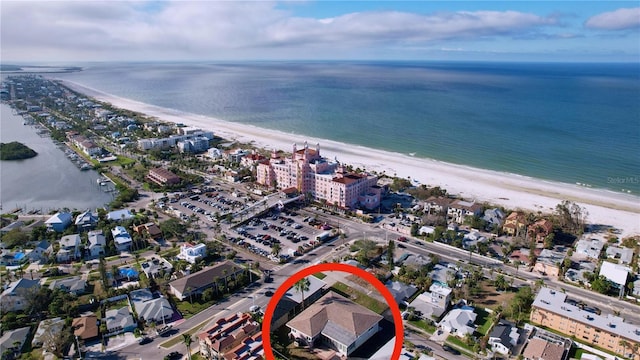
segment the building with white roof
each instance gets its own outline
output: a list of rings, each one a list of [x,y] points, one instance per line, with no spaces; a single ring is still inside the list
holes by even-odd
[[[464,306],[462,307],[453,309],[438,323],[438,327],[454,336],[463,337],[469,334],[473,334],[475,330],[474,322],[475,322],[477,315],[474,311],[474,308],[469,306]]]
[[[194,264],[199,260],[206,256],[206,245],[201,243],[199,244],[183,243],[180,248],[180,253],[176,256],[180,259],[182,259],[192,264]]]
[[[626,284],[629,278],[629,274],[631,273],[631,269],[629,267],[617,264],[612,263],[607,261],[603,261],[600,270],[599,275],[603,276],[613,283],[617,288],[623,288]]]
[[[623,247],[609,246],[606,250],[606,254],[607,258],[617,260],[620,264],[627,265],[631,264],[634,252],[634,250],[630,248]]]
[[[635,344],[640,344],[640,326],[624,322],[623,318],[611,314],[599,315],[581,308],[574,302],[567,302],[567,297],[565,293],[544,287],[539,292],[533,303],[530,319],[533,323],[539,324],[568,335],[583,343],[597,346],[609,351],[626,356],[634,360],[640,360],[640,354],[630,354]],[[621,346],[621,340],[625,340],[630,344],[625,347]]]
[[[576,244],[576,249],[574,254],[578,256],[583,258],[594,259],[599,259],[602,250],[604,246],[604,244],[601,240],[597,239],[581,239]]]

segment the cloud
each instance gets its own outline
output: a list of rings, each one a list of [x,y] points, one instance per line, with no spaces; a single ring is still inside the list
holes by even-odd
[[[640,28],[640,7],[635,8],[622,8],[614,11],[602,13],[589,18],[584,24],[587,28],[607,30],[623,30],[636,29]]]
[[[323,19],[296,16],[289,10],[281,10],[276,2],[265,1],[243,2],[220,1],[126,2],[71,1],[65,2],[10,2],[4,2],[0,8],[2,52],[3,58],[27,60],[37,56],[39,60],[148,60],[290,57],[312,57],[337,49],[350,53],[370,51],[374,47],[419,45],[448,40],[470,41],[504,36],[508,37],[536,33],[542,28],[559,24],[556,16],[545,17],[516,11],[466,11],[423,14],[394,11],[372,11],[354,12]]]

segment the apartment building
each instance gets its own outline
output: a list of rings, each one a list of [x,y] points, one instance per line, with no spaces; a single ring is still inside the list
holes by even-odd
[[[633,360],[640,360],[640,354],[637,350],[640,345],[640,326],[632,324],[625,323],[623,318],[611,314],[599,315],[581,308],[577,302],[566,298],[567,294],[548,288],[542,288],[533,303],[530,321],[574,337],[577,341],[602,348]]]

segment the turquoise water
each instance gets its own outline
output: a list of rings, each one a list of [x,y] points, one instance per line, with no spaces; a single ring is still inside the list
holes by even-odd
[[[155,105],[297,134],[307,135],[477,167],[569,183],[576,183],[640,194],[640,64],[452,63],[408,62],[268,62],[230,64],[212,63],[153,63],[88,65],[83,72],[55,75],[111,94]]]

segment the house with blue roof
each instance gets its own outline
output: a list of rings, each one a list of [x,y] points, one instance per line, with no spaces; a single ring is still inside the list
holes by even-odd
[[[58,212],[48,219],[45,223],[48,230],[52,230],[56,232],[62,232],[71,224],[73,219],[71,213],[65,212]]]

